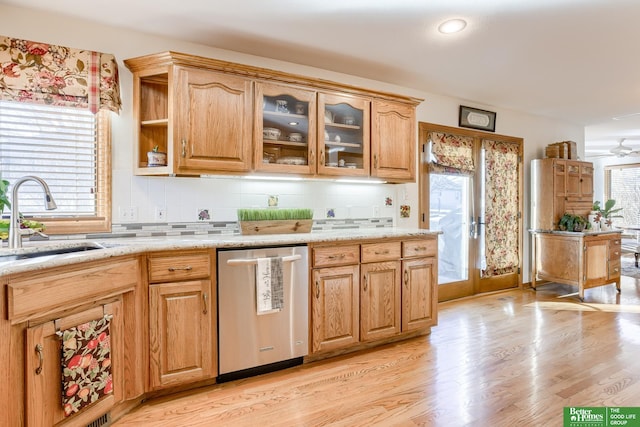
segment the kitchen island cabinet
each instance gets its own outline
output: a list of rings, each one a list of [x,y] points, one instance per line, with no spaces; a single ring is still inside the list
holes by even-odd
[[[621,231],[601,232],[552,232],[532,231],[533,236],[532,288],[536,289],[538,285],[536,281],[545,280],[577,286],[580,300],[584,300],[584,294],[586,289],[614,283],[620,292],[620,281]]]

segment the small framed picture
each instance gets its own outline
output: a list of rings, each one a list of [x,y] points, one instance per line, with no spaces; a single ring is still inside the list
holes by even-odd
[[[459,126],[462,127],[477,129],[486,131],[495,132],[496,113],[490,111],[478,109],[461,105],[459,111]]]

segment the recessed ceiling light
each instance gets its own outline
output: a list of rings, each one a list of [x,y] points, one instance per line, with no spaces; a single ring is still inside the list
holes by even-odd
[[[449,34],[459,32],[465,28],[467,24],[465,20],[461,19],[451,19],[444,22],[437,27],[439,31],[444,34]]]

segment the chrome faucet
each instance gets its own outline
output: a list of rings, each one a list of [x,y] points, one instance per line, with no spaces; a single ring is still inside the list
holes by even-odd
[[[39,183],[42,187],[45,193],[44,201],[46,210],[52,210],[57,208],[57,206],[50,191],[48,186],[44,180],[35,176],[25,176],[15,182],[12,189],[11,210],[9,236],[9,248],[18,248],[22,247],[22,234],[26,234],[21,229],[21,221],[19,216],[18,201],[18,189],[25,181],[33,181]]]

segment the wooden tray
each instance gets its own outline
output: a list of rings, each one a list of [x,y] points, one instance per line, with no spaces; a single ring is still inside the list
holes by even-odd
[[[314,220],[308,219],[306,220],[278,220],[256,221],[239,221],[241,234],[246,235],[281,234],[304,233],[310,233],[313,221]]]

